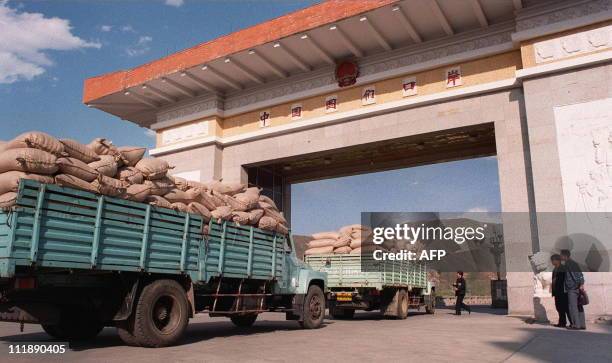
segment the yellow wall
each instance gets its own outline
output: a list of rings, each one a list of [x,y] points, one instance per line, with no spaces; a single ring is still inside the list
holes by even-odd
[[[332,95],[338,95],[338,101],[337,112],[349,111],[359,108],[371,107],[371,105],[362,105],[361,96],[362,89],[367,85],[362,85],[345,89],[338,89],[336,92],[270,107],[265,109],[271,113],[271,127],[282,125],[293,122],[290,116],[290,111],[293,104],[301,102],[303,109],[302,120],[325,115],[325,97]],[[471,86],[506,79],[513,78],[516,70],[521,68],[521,55],[519,50],[460,64],[462,76],[462,85],[453,88]],[[408,77],[416,76],[418,92],[417,96],[426,95],[447,91],[445,83],[445,70],[451,66],[446,66],[426,71],[416,73],[372,83],[376,89],[376,103],[379,104],[402,99],[402,80]],[[261,129],[259,125],[259,115],[262,110],[257,110],[239,115],[230,117],[223,120],[223,136],[232,136]]]

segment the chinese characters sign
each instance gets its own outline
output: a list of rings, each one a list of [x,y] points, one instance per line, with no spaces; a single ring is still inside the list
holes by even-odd
[[[417,86],[416,77],[411,77],[409,78],[405,78],[402,83],[402,91],[403,97],[412,96],[417,94]]]
[[[362,105],[367,105],[376,103],[376,94],[375,87],[373,86],[368,86],[364,88],[363,87],[361,101],[362,99]]]
[[[294,120],[302,118],[302,105],[300,104],[293,104],[291,108],[291,119]]]
[[[265,127],[270,126],[270,118],[271,116],[269,111],[261,111],[259,117],[260,128],[261,127]]]
[[[459,66],[455,67],[454,67],[446,69],[446,77],[445,75],[446,83],[446,88],[450,88],[462,85],[462,83],[461,70]]]
[[[325,102],[325,111],[326,113],[335,112],[337,109],[338,103],[338,99],[336,95],[334,95],[326,97]]]

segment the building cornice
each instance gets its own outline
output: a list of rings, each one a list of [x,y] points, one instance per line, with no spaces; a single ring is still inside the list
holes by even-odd
[[[511,42],[511,34],[514,29],[514,23],[510,22],[490,27],[485,33],[480,30],[438,40],[426,45],[420,44],[382,54],[367,57],[359,62],[361,76],[355,86],[358,86],[410,73],[415,73],[438,67],[502,53],[517,48]],[[217,103],[207,100],[195,100],[160,111],[156,123],[151,127],[157,129],[177,125],[197,119],[211,116],[228,117],[275,105],[333,92],[338,90],[332,67],[326,67],[308,74],[304,74],[252,88],[251,90],[231,93],[224,98],[219,97]]]

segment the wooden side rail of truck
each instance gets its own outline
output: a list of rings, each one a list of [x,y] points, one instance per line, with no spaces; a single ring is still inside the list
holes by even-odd
[[[104,326],[115,326],[124,342],[131,345],[154,347],[167,346],[176,343],[185,331],[189,318],[200,312],[229,317],[237,326],[251,326],[261,312],[272,311],[285,313],[288,320],[297,320],[303,328],[320,328],[325,314],[325,273],[313,271],[296,258],[292,238],[249,226],[240,226],[230,222],[205,224],[200,216],[53,185],[47,185],[23,179],[19,186],[17,204],[8,210],[0,211],[0,320],[22,323],[39,323],[50,336],[67,340],[94,338]],[[207,224],[209,232],[202,234]]]
[[[356,310],[364,310],[369,311],[380,310],[384,316],[405,319],[408,314],[408,309],[424,307],[427,313],[433,314],[435,310],[435,288],[428,282],[426,265],[421,262],[393,261],[386,261],[382,262],[370,261],[368,268],[362,268],[362,255],[346,254],[306,255],[305,262],[315,270],[327,273],[327,288],[326,293],[330,315],[337,319],[343,319],[352,318]]]

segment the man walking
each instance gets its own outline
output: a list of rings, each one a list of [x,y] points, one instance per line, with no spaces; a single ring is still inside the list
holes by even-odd
[[[558,323],[554,326],[566,328],[568,317],[571,326],[571,317],[569,316],[568,299],[568,295],[565,289],[565,266],[562,265],[562,257],[558,254],[551,255],[551,262],[554,267],[552,274],[552,290],[551,292],[555,302],[555,307],[559,316]]]
[[[565,267],[565,273],[564,286],[568,296],[568,305],[570,320],[570,325],[568,329],[576,330],[581,329],[586,329],[585,314],[582,306],[579,306],[579,297],[580,291],[584,289],[584,277],[578,264],[571,257],[570,251],[565,249],[560,251]]]
[[[452,285],[455,287],[456,304],[455,311],[456,311],[455,315],[461,315],[461,310],[463,309],[467,310],[469,314],[471,314],[471,310],[469,306],[464,303],[463,302],[466,292],[466,284],[465,280],[463,276],[464,275],[463,271],[458,271],[457,276],[456,283]]]

